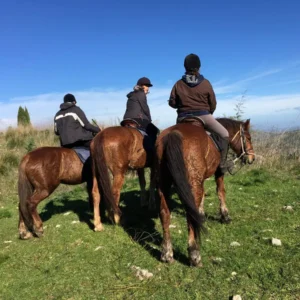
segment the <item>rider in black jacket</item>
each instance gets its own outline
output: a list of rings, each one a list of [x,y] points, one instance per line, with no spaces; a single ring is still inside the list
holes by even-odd
[[[91,140],[93,139],[93,134],[100,132],[100,128],[90,124],[84,113],[76,104],[77,102],[73,94],[66,94],[64,97],[64,102],[60,106],[60,110],[56,114],[54,118],[54,128],[55,134],[60,137],[61,146],[67,148],[72,148],[78,146],[89,148]]]

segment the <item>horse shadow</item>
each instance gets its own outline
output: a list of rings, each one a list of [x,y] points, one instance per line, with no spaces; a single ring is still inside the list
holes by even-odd
[[[140,200],[140,193],[136,191],[123,192],[120,199],[122,216],[121,221],[121,226],[131,239],[143,247],[151,256],[160,261],[162,238],[162,232],[157,231],[155,220],[159,219],[159,204],[157,200],[155,210],[149,210],[148,207],[141,207]],[[188,258],[180,252],[173,248],[175,260],[185,265],[189,264]],[[170,209],[177,209],[179,204],[181,206],[178,202],[170,198]]]
[[[53,216],[58,214],[62,214],[70,211],[74,213],[78,216],[80,222],[86,223],[92,231],[94,227],[91,219],[93,218],[93,214],[89,200],[77,199],[74,200],[74,196],[70,199],[69,193],[65,193],[56,197],[47,203],[41,211],[40,216],[43,222],[47,221]]]

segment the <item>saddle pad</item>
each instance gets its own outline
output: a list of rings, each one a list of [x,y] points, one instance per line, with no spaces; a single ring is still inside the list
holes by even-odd
[[[84,147],[75,147],[73,148],[72,148],[76,153],[83,164],[87,161],[86,160],[90,157],[90,150]]]

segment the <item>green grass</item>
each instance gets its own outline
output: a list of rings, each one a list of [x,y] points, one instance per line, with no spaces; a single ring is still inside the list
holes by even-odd
[[[300,299],[300,185],[297,172],[288,173],[261,169],[248,170],[226,178],[227,202],[233,222],[227,226],[218,221],[218,203],[213,179],[206,182],[207,197],[205,203],[208,233],[202,237],[201,253],[203,262],[203,268],[193,268],[188,265],[187,252],[187,230],[183,207],[178,201],[176,194],[173,195],[171,224],[177,226],[171,230],[176,262],[171,265],[159,262],[162,229],[158,217],[139,208],[139,192],[136,179],[127,180],[123,190],[121,204],[125,224],[121,227],[114,226],[104,219],[105,230],[100,233],[91,231],[92,215],[89,210],[86,193],[82,186],[61,188],[48,200],[43,201],[38,208],[44,223],[45,233],[44,238],[25,241],[18,240],[18,224],[17,195],[13,194],[7,198],[0,194],[0,290],[0,299],[228,299],[232,296],[238,294],[244,299]],[[135,276],[132,266],[137,266],[154,273],[152,278],[141,281]],[[281,247],[271,246],[271,237],[278,238],[283,242]],[[285,205],[292,205],[293,211],[282,210]],[[230,247],[232,241],[240,243],[239,247]]]

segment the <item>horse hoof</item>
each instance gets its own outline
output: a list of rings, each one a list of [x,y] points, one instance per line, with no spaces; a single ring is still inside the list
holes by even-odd
[[[172,263],[174,262],[173,253],[174,252],[164,252],[166,253],[162,253],[161,256],[161,261],[167,263]]]
[[[173,257],[169,257],[165,256],[162,255],[161,257],[161,261],[167,263],[173,263],[174,262],[174,258]]]
[[[31,239],[33,236],[33,234],[29,231],[25,231],[27,232],[20,232],[19,235],[20,239],[25,240]]]
[[[120,223],[120,216],[118,214],[114,214],[114,221],[116,225],[119,225]]]
[[[43,235],[43,231],[34,231],[34,235],[39,238],[41,238]]]
[[[100,224],[99,224],[94,227],[94,231],[96,232],[100,232],[104,230],[104,228],[101,222]]]
[[[232,219],[227,215],[228,216],[223,216],[222,214],[221,219],[221,223],[226,224],[227,224],[231,223]]]
[[[201,267],[203,266],[201,261],[201,257],[199,251],[200,250],[192,250],[192,252],[191,250],[189,254],[190,260],[190,265],[196,267]]]

